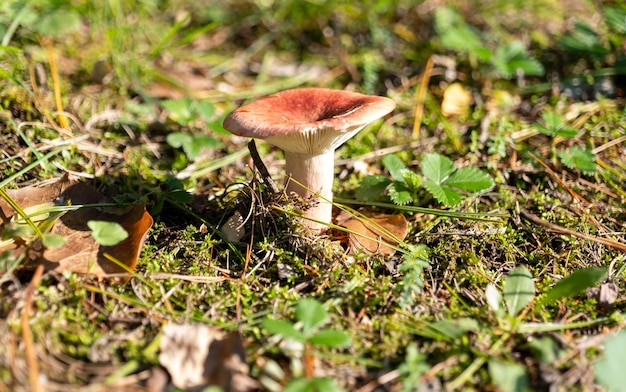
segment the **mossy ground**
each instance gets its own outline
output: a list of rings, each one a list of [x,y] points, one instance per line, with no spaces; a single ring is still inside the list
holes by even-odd
[[[582,234],[623,242],[625,158],[624,143],[609,144],[625,135],[624,80],[616,59],[625,57],[619,34],[608,27],[595,1],[530,1],[511,5],[500,1],[451,3],[494,50],[512,40],[522,40],[545,67],[544,76],[503,75],[472,53],[450,50],[435,27],[434,10],[445,5],[437,1],[315,2],[267,2],[235,1],[206,7],[179,0],[168,2],[144,2],[132,10],[121,4],[72,4],[82,17],[81,31],[55,36],[52,46],[61,81],[53,82],[44,37],[32,26],[20,26],[0,53],[0,169],[6,179],[62,141],[66,146],[52,161],[33,168],[8,185],[35,184],[70,171],[119,202],[144,202],[155,218],[135,274],[128,283],[118,284],[65,273],[46,273],[35,291],[28,320],[40,369],[52,390],[104,390],[142,376],[158,363],[158,337],[164,323],[198,322],[242,333],[252,376],[260,379],[268,361],[276,361],[287,373],[281,384],[289,381],[289,359],[260,325],[264,317],[293,319],[293,306],[305,296],[323,301],[331,316],[331,327],[349,332],[353,344],[346,350],[318,350],[319,370],[347,389],[367,391],[407,362],[407,347],[416,343],[427,371],[414,370],[425,388],[440,389],[450,385],[469,390],[495,390],[497,382],[486,364],[491,359],[522,365],[533,390],[593,390],[591,364],[602,352],[601,337],[620,328],[625,307],[622,295],[606,309],[584,293],[545,305],[540,299],[557,281],[577,270],[594,266],[608,267],[608,280],[623,289],[624,251],[592,239],[563,234],[529,217]],[[333,238],[308,234],[293,216],[302,205],[286,203],[284,196],[271,194],[251,169],[247,155],[228,160],[246,147],[246,141],[219,132],[220,117],[250,98],[301,85],[354,89],[393,98],[398,107],[390,117],[365,129],[338,151],[336,195],[351,199],[363,176],[356,161],[370,173],[387,175],[376,152],[394,150],[410,169],[419,171],[419,159],[428,152],[440,152],[460,166],[476,166],[488,172],[497,183],[489,192],[464,200],[455,210],[498,215],[489,221],[404,213],[409,222],[408,244],[425,244],[429,250],[429,266],[423,273],[423,291],[412,293],[411,306],[400,308],[403,256],[351,255]],[[0,391],[29,389],[22,315],[31,274],[19,271],[2,275],[0,289]],[[537,299],[518,317],[520,322],[563,325],[543,332],[511,332],[488,306],[484,291],[490,283],[500,287],[508,272],[524,264],[534,277]],[[610,53],[569,53],[559,44],[578,19],[591,24]],[[183,98],[211,102],[215,107],[213,118],[183,121],[161,105],[162,100]],[[613,96],[579,97],[560,93],[576,77],[593,85],[595,76],[612,69]],[[459,115],[443,116],[440,105],[446,87],[456,79],[471,92],[474,103]],[[166,142],[171,132],[212,136],[214,144],[193,160]],[[532,125],[552,110],[579,131],[571,140],[535,132]],[[564,166],[558,155],[576,146],[596,150],[594,173]],[[230,243],[217,229],[237,211],[247,218],[242,242]],[[260,142],[260,154],[274,178],[282,178],[281,152]],[[439,329],[437,321],[472,319],[477,327],[452,337]],[[179,183],[194,196],[191,202],[178,202],[166,186],[183,170],[191,171]],[[437,57],[424,100],[415,99],[424,68],[431,56]],[[61,130],[53,90],[60,85],[63,108],[69,115],[70,128]],[[547,339],[558,348],[552,362],[546,360],[533,341]],[[386,380],[384,390],[399,390],[410,369]],[[415,104],[425,107],[418,135],[413,130]],[[18,14],[7,8],[2,18],[4,35]],[[424,191],[419,197],[423,207],[443,208]],[[216,162],[215,167],[199,177],[192,173]]]

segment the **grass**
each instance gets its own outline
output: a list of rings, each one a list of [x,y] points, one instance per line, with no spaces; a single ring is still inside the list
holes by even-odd
[[[0,390],[35,390],[36,380],[44,380],[47,390],[103,390],[144,386],[160,368],[159,341],[165,324],[200,323],[241,335],[250,376],[266,390],[332,388],[372,392],[382,384],[387,390],[440,389],[489,390],[597,390],[619,386],[622,376],[605,369],[620,358],[619,350],[605,351],[623,325],[626,308],[620,295],[608,301],[585,289],[624,288],[625,107],[623,6],[584,1],[479,2],[475,4],[380,0],[361,4],[345,1],[230,2],[208,7],[187,1],[144,2],[131,9],[117,2],[59,4],[43,0],[27,5],[16,0],[0,6],[0,137],[3,190],[41,183],[67,172],[91,184],[116,203],[144,203],[155,219],[135,270],[127,283],[103,281],[67,272],[32,272],[13,254],[0,251]],[[340,207],[405,215],[410,231],[394,255],[346,253],[345,246],[332,236],[311,236],[295,219],[304,203],[273,194],[248,165],[247,140],[232,137],[221,128],[221,118],[242,103],[282,89],[305,85],[348,89],[391,97],[398,104],[391,116],[368,127],[339,149],[335,193]],[[393,179],[381,159],[394,153],[408,170],[421,174],[420,161],[433,152],[449,157],[456,167],[477,167],[494,179],[495,187],[476,195],[466,194],[453,209],[445,208],[423,188],[413,188],[409,205],[396,205],[383,190],[370,200],[357,199],[363,178],[372,173]],[[323,303],[326,330],[345,332],[350,338],[349,346],[302,338],[306,355],[287,350],[288,342],[264,319],[285,320],[302,329],[302,303]],[[283,177],[281,152],[258,142],[259,154],[278,185]],[[242,242],[230,242],[219,229],[237,211],[245,220]],[[580,270],[567,294],[552,301],[556,283]],[[54,24],[57,9],[77,16],[75,26]],[[465,91],[472,99],[468,106],[445,91]],[[452,115],[442,113],[442,101],[459,105]],[[458,45],[458,37],[471,37],[467,45]],[[526,305],[514,309],[511,297]],[[457,81],[464,90],[447,90]]]

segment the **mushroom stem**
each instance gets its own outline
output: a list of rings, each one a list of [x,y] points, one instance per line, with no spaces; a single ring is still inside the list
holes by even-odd
[[[334,176],[334,149],[318,155],[302,154],[285,151],[286,167],[286,173],[291,176],[294,181],[289,181],[286,191],[288,195],[294,192],[302,197],[311,201],[311,205],[304,213],[305,217],[326,223],[330,223],[332,216],[332,204],[328,201],[332,201],[333,195],[332,188]],[[324,224],[305,219],[304,218],[303,223],[312,230],[320,232],[327,228]]]

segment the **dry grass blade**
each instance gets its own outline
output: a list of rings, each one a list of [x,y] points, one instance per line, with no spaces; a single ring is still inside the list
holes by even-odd
[[[30,321],[30,314],[34,293],[41,280],[44,268],[42,265],[37,267],[27,290],[21,317],[21,322],[22,336],[24,340],[25,354],[28,370],[29,380],[32,392],[43,392],[44,390],[39,379],[39,369],[37,356],[33,342],[33,338],[29,323]]]
[[[525,218],[535,223],[543,226],[554,232],[565,235],[569,235],[586,240],[597,242],[605,245],[622,251],[626,251],[626,244],[621,243],[617,241],[609,239],[585,234],[570,230],[564,227],[545,221],[541,219],[535,215],[525,211],[521,211],[520,214]]]
[[[414,117],[413,130],[412,135],[413,139],[417,139],[419,136],[421,124],[422,119],[424,110],[424,103],[432,71],[433,67],[433,60],[431,56],[426,64],[421,80],[419,87],[416,93],[415,100],[415,106]]]

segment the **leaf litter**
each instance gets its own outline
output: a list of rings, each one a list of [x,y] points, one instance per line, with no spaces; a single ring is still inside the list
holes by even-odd
[[[67,271],[103,278],[123,275],[127,278],[136,265],[148,231],[152,227],[153,219],[142,204],[123,206],[110,205],[102,194],[89,185],[71,180],[67,175],[44,186],[29,186],[7,192],[13,202],[25,209],[41,206],[67,206],[72,208],[51,221],[46,232],[66,239],[59,246],[47,247],[35,235],[14,237],[0,247],[0,251],[10,250],[12,258],[24,258],[24,263],[20,266],[25,269],[33,269],[38,265],[43,265],[46,271],[62,272]],[[127,235],[110,244],[100,244],[92,234],[90,223],[98,221],[119,225]],[[0,211],[3,229],[15,222],[12,218],[18,214],[5,200],[0,200]]]

